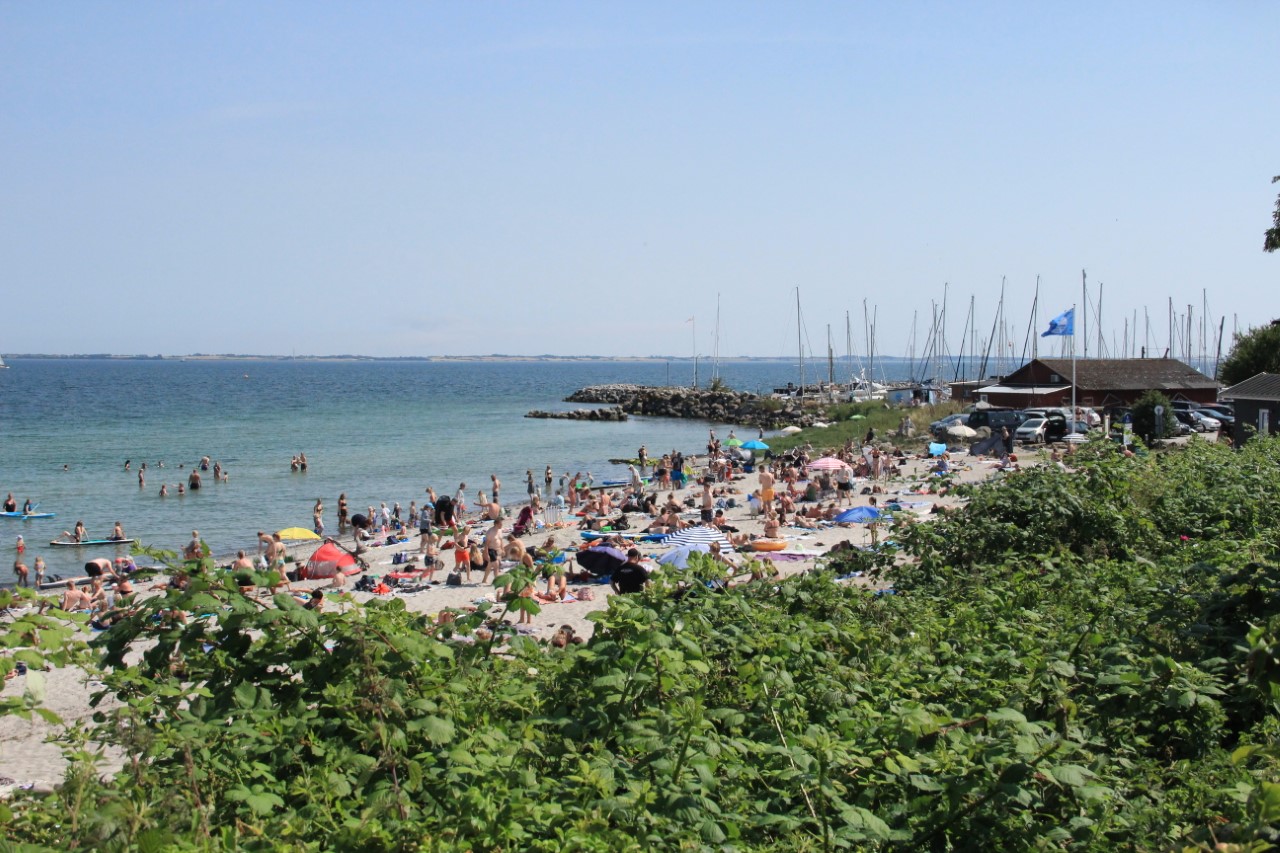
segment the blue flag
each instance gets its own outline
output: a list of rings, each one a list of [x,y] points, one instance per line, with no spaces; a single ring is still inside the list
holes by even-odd
[[[1064,312],[1050,321],[1049,329],[1041,334],[1042,337],[1058,335],[1063,336],[1073,336],[1074,332],[1074,307]]]

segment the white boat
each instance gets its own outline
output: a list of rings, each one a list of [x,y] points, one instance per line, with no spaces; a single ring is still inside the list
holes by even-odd
[[[5,364],[2,357],[0,357],[0,369],[8,369],[9,365]]]

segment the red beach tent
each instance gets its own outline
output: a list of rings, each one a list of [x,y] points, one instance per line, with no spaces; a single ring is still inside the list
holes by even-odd
[[[300,579],[332,578],[340,572],[347,575],[360,573],[360,568],[354,556],[334,543],[326,542],[313,553],[300,573]]]

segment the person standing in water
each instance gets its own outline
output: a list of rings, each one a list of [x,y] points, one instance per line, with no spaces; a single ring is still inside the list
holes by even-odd
[[[323,536],[325,528],[323,520],[323,506],[322,499],[317,498],[313,510],[313,526],[314,532],[318,535]]]

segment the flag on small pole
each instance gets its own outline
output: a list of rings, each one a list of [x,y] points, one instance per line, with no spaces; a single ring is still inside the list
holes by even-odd
[[[1054,336],[1068,336],[1071,340],[1071,402],[1070,433],[1075,433],[1075,427],[1077,415],[1076,400],[1076,377],[1074,345],[1074,315],[1075,305],[1050,321],[1048,330],[1042,333],[1041,337]]]

